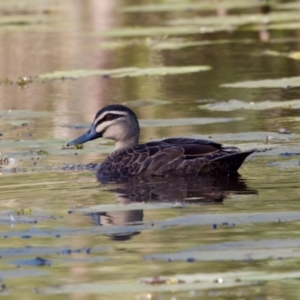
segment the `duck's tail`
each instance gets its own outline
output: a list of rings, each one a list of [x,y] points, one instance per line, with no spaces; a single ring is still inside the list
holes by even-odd
[[[224,156],[218,157],[212,160],[211,163],[215,164],[217,167],[229,173],[236,173],[247,157],[251,154],[257,151],[255,149],[253,150],[229,154]]]

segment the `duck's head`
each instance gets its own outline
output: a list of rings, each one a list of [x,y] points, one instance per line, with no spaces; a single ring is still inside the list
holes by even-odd
[[[139,137],[140,130],[138,120],[135,114],[132,110],[125,106],[121,105],[110,105],[105,107],[98,111],[92,124],[86,133],[68,143],[67,146],[86,143],[87,142],[102,137],[114,140],[115,142],[115,149],[120,149],[133,147],[137,145]]]

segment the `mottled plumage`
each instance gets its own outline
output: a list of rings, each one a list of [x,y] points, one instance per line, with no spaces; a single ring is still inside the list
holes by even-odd
[[[242,152],[236,147],[224,147],[220,144],[208,140],[204,140],[187,138],[171,138],[159,141],[138,145],[139,131],[139,126],[138,121],[134,113],[128,108],[122,105],[109,105],[98,112],[93,123],[88,131],[78,138],[69,143],[68,145],[79,144],[101,137],[106,137],[114,140],[116,144],[116,149],[102,162],[97,171],[97,177],[101,180],[105,178],[124,176],[151,175],[157,176],[168,175],[189,175],[212,174],[236,173],[239,168],[247,156],[254,152],[253,150]]]

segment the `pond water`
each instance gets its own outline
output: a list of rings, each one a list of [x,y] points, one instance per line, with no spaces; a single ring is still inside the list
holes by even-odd
[[[84,299],[283,299],[299,298],[300,222],[299,154],[300,124],[299,1],[191,1],[174,0],[150,1],[112,0],[96,1],[21,0],[0,0],[0,17],[0,133],[1,173],[0,196],[0,293],[10,299],[29,298],[65,299],[67,295]],[[84,132],[100,108],[113,103],[126,104],[137,113],[142,127],[140,141],[145,142],[166,137],[189,137],[209,139],[245,150],[255,148],[262,150],[248,157],[240,170],[240,176],[132,179],[128,181],[104,184],[97,182],[92,165],[100,162],[113,148],[113,142],[100,139],[84,145],[84,149],[65,149],[66,143]]]

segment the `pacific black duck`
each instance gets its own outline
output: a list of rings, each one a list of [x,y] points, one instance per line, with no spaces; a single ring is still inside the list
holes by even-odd
[[[170,138],[159,141],[149,142],[145,144],[138,145],[140,131],[139,122],[134,112],[126,106],[120,105],[109,105],[99,110],[96,115],[94,121],[88,131],[74,140],[68,143],[68,146],[77,144],[81,144],[102,137],[115,140],[115,149],[99,166],[97,172],[98,179],[134,176],[139,175],[156,175],[158,176],[171,174],[178,175],[224,174],[225,173],[236,173],[248,155],[254,152],[254,150],[242,152],[238,147],[224,147],[220,144],[209,140],[205,140],[188,138]]]

